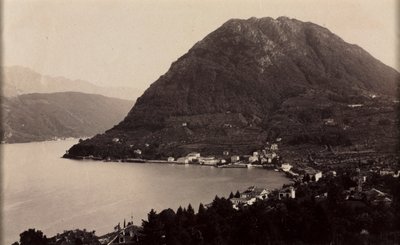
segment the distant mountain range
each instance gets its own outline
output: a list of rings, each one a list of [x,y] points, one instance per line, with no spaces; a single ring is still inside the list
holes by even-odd
[[[3,112],[3,130],[2,134],[4,142],[9,143],[40,141],[49,140],[57,138],[78,137],[85,137],[92,136],[98,133],[102,133],[106,130],[122,120],[133,104],[133,101],[111,98],[100,95],[88,94],[76,92],[60,92],[58,93],[41,94],[37,93],[21,95],[16,97],[9,98],[5,97],[2,102]]]
[[[40,74],[28,68],[17,66],[13,66],[9,67],[3,67],[3,85],[2,83],[3,96],[10,97],[19,96],[17,95],[32,93],[42,93],[65,92],[73,91],[78,92],[103,95],[108,97],[112,97],[131,100],[135,100],[140,95],[140,91],[136,89],[128,87],[102,87],[83,80],[73,80],[62,77],[53,77]]]
[[[144,156],[150,158],[182,155],[192,151],[198,151],[204,154],[222,154],[223,150],[246,154],[262,146],[278,137],[282,138],[282,145],[295,147],[290,152],[299,152],[297,146],[306,144],[312,146],[360,146],[391,151],[397,140],[396,93],[400,74],[373,57],[357,45],[347,43],[327,29],[312,23],[284,17],[275,19],[269,18],[232,19],[194,45],[190,50],[171,65],[169,71],[152,84],[138,100],[125,119],[107,132],[72,147],[67,157],[90,155],[105,157],[124,157],[132,155],[132,148],[144,149]]]
[[[102,87],[83,80],[72,80],[62,77],[53,77],[40,74],[28,68],[17,66],[11,67],[3,67],[3,82],[2,86],[3,96],[2,106],[3,112],[3,142],[10,143],[40,141],[68,137],[88,137],[104,131],[122,120],[133,104],[139,93],[134,88],[115,87]]]

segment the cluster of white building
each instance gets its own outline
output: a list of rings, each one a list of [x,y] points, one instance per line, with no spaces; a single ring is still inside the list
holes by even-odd
[[[187,164],[196,162],[197,163],[201,165],[207,165],[214,166],[220,163],[224,163],[227,162],[223,159],[219,159],[212,156],[204,157],[203,157],[199,154],[201,153],[194,152],[190,153],[184,157],[177,158],[176,161],[174,157],[168,157],[167,160],[169,162],[174,162],[182,164]]]
[[[238,163],[243,160],[251,164],[256,162],[260,162],[262,164],[271,163],[274,158],[279,157],[276,152],[278,149],[278,144],[275,143],[260,151],[256,151],[251,155],[242,156],[236,155],[230,155],[229,151],[223,151],[223,158],[216,158],[212,156],[205,157],[201,157],[200,153],[194,152],[190,153],[184,157],[180,157],[176,159],[172,157],[168,157],[167,162],[175,162],[183,164],[187,164],[196,162],[202,165],[210,165],[214,166],[218,164],[225,164],[227,159],[233,164]]]
[[[229,200],[232,202],[233,208],[238,209],[239,209],[239,206],[247,206],[252,205],[258,200],[267,200],[271,192],[268,190],[269,189],[252,186],[245,190],[246,191],[241,192],[239,197],[234,197]],[[279,200],[287,198],[295,198],[295,188],[292,186],[287,186],[283,188],[278,192],[278,198]]]
[[[269,195],[270,191],[264,188],[258,188],[254,186],[250,186],[246,191],[240,193],[240,197],[235,197],[230,199],[234,208],[238,209],[240,205],[244,205],[245,206],[254,204],[257,200],[264,200],[268,198],[268,193]]]

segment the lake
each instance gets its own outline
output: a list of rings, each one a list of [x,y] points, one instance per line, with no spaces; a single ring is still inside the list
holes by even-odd
[[[135,224],[140,225],[142,219],[146,218],[151,208],[159,212],[166,208],[177,209],[180,205],[187,206],[190,202],[196,211],[200,202],[206,204],[211,202],[216,195],[227,197],[231,191],[243,190],[252,185],[274,189],[291,182],[282,173],[263,169],[226,169],[193,165],[182,165],[127,163],[70,160],[60,158],[78,140],[66,140],[64,141],[40,142],[20,144],[8,144],[2,145],[2,168],[3,176],[2,180],[3,194],[3,244],[9,244],[19,240],[19,234],[29,228],[35,228],[42,231],[49,237],[66,230],[78,228],[90,230],[95,230],[97,235],[101,235],[113,230],[114,226],[120,222],[133,220]]]

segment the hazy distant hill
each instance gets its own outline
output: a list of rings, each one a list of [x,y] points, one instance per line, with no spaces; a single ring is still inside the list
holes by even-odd
[[[41,94],[38,93],[22,95],[11,98],[3,98],[3,131],[4,141],[8,143],[39,141],[52,139],[55,137],[73,137],[92,136],[98,133],[102,133],[106,130],[122,120],[133,104],[133,101],[111,98],[100,95],[87,94],[75,92],[59,92],[61,93]]]
[[[221,154],[223,150],[247,154],[277,137],[283,137],[281,145],[337,145],[341,146],[362,145],[391,151],[397,136],[395,102],[399,73],[373,57],[357,45],[347,43],[327,29],[312,23],[281,17],[276,19],[268,18],[232,19],[194,45],[190,50],[171,65],[169,71],[152,84],[138,100],[125,119],[118,125],[106,132],[71,148],[70,155],[90,155],[122,157],[131,154],[129,146],[146,150],[147,157],[165,157],[169,155],[178,156],[195,150],[207,154]],[[121,139],[116,146],[111,143],[114,137]]]
[[[64,92],[71,91],[95,94],[99,94],[110,97],[114,97],[124,99],[134,100],[138,97],[140,92],[134,88],[124,87],[102,87],[83,80],[73,80],[62,77],[53,77],[40,74],[28,68],[17,66],[10,67],[3,67],[4,80],[2,85],[3,95],[7,97],[17,96],[18,95],[32,93],[43,93]]]

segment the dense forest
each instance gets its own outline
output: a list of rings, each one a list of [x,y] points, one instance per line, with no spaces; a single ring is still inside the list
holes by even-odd
[[[185,209],[180,208],[175,212],[169,208],[157,214],[153,209],[148,215],[148,221],[143,221],[142,244],[395,244],[400,242],[400,215],[399,211],[400,183],[399,178],[374,176],[371,181],[379,184],[393,195],[393,202],[389,205],[383,203],[371,204],[362,200],[346,200],[342,194],[344,189],[357,184],[347,177],[338,178],[334,181],[326,179],[320,183],[304,185],[298,188],[298,197],[294,199],[278,200],[273,198],[263,201],[259,201],[251,206],[243,207],[238,210],[233,209],[229,199],[216,197],[208,209],[201,204],[196,215],[190,205]],[[314,193],[321,191],[321,188],[327,188],[327,198],[314,197]],[[324,186],[324,183],[335,182]]]

